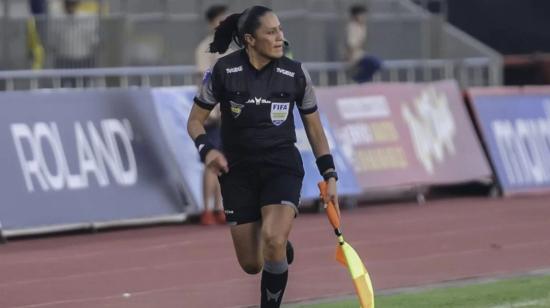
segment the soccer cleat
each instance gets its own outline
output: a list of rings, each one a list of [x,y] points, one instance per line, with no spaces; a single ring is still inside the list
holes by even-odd
[[[286,252],[287,262],[289,265],[292,264],[294,257],[294,250],[292,245],[290,241],[288,239],[286,246]]]

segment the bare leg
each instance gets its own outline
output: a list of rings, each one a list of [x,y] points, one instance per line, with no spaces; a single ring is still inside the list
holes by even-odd
[[[263,251],[265,260],[274,261],[279,261],[286,258],[286,245],[295,215],[295,209],[286,205],[269,205],[262,208],[262,235]]]
[[[213,206],[212,201],[218,202],[217,198],[217,194],[219,194],[219,185],[218,181],[217,176],[214,172],[207,168],[205,168],[203,175],[203,192],[204,212],[201,217],[201,223],[205,225],[211,225],[216,223],[215,216],[213,212]],[[213,205],[218,206],[216,204]]]
[[[248,223],[234,226],[231,227],[231,233],[236,254],[240,265],[245,272],[249,274],[257,274],[262,270],[263,264],[263,256],[261,246],[260,236],[261,222],[257,220],[257,222]]]
[[[214,198],[215,196],[215,207],[214,205],[215,210],[219,210],[219,211],[223,212],[222,198],[220,184],[216,177],[215,180],[215,187],[213,193]]]
[[[211,197],[214,198],[214,210],[216,222],[220,224],[224,224],[226,223],[226,219],[222,202],[221,188],[218,180],[216,175],[212,173],[215,177],[213,177],[212,190],[212,192]]]
[[[215,205],[218,206],[218,201],[221,208],[221,196],[219,202],[217,197],[220,193],[219,184],[217,176],[214,172],[207,168],[205,168],[203,179],[203,197],[205,210],[213,210],[211,201],[214,196]]]

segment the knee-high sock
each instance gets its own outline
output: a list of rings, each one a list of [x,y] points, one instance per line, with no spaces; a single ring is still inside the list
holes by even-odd
[[[288,274],[288,264],[286,259],[281,261],[266,261],[263,268],[261,283],[261,308],[276,308],[280,307],[287,282]]]

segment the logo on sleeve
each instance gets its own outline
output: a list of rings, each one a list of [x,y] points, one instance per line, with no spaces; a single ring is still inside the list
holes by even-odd
[[[277,126],[281,125],[287,118],[289,113],[290,105],[290,103],[272,103],[271,106],[271,119],[273,124]]]
[[[210,69],[209,69],[207,70],[206,70],[203,76],[202,83],[202,84],[206,84],[210,79],[212,74]]]
[[[236,103],[232,101],[228,101],[230,102],[230,109],[232,114],[234,118],[239,118],[237,117],[241,114],[243,107],[244,109],[244,105]]]

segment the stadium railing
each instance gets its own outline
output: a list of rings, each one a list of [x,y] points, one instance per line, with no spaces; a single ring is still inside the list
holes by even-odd
[[[194,66],[161,66],[157,67],[129,67],[78,69],[56,69],[34,70],[0,71],[0,90],[10,91],[17,90],[30,90],[54,88],[62,88],[63,80],[72,78],[74,86],[79,88],[98,87],[118,87],[143,86],[147,87],[193,85],[197,84],[199,80]],[[492,86],[501,84],[501,65],[488,58],[467,58],[460,59],[392,60],[384,61],[382,69],[374,76],[374,82],[427,82],[448,79],[456,79],[463,88],[474,86]],[[352,83],[348,70],[347,64],[343,62],[306,62],[305,65],[311,74],[314,84],[318,86],[328,86],[348,84]]]

